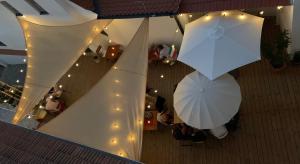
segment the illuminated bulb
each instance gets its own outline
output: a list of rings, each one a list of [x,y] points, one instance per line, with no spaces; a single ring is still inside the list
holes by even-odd
[[[115,70],[119,68],[116,66],[114,66],[113,69],[115,69]]]
[[[25,51],[28,51],[27,47],[26,49],[25,47]]]
[[[113,40],[109,40],[109,43],[113,42],[111,41]]]
[[[183,16],[183,14],[179,14],[179,16]]]
[[[175,45],[173,43],[172,48],[175,48]]]
[[[206,15],[205,18],[205,20],[210,20],[211,18],[211,16],[210,15]]]
[[[117,138],[113,138],[112,137],[111,142],[113,145],[117,144]]]
[[[122,110],[118,107],[114,109],[117,111],[119,111]]]
[[[26,16],[24,15],[21,17],[26,18]]]
[[[171,60],[166,60],[166,63],[169,63],[170,61]]]
[[[146,122],[149,124],[152,122],[149,120]]]
[[[179,29],[176,29],[176,33],[180,32],[179,31]]]
[[[225,11],[223,11],[222,14],[222,16],[227,16],[229,14]]]
[[[141,125],[143,124],[143,121],[142,120],[138,120],[138,124]]]
[[[67,77],[70,78],[71,76],[71,74],[68,74]]]
[[[86,56],[86,52],[83,52],[83,55]]]
[[[26,35],[27,39],[28,38],[32,36],[29,34]]]
[[[110,55],[114,56],[116,54],[113,53]]]
[[[132,135],[128,135],[128,141],[132,142],[136,140],[135,139],[134,135],[130,134]]]
[[[16,80],[16,83],[19,83],[19,80]]]
[[[26,84],[25,88],[28,89],[29,88]]]
[[[12,93],[14,93],[14,90],[9,91]]]
[[[76,63],[75,66],[78,67],[79,67],[79,63]]]
[[[113,50],[116,48],[112,47],[112,51]]]
[[[9,101],[7,100],[2,101],[5,103],[6,103]]]
[[[151,107],[151,105],[147,105],[147,108],[150,109]]]
[[[30,119],[33,117],[30,115],[29,114],[27,118]]]
[[[281,10],[283,7],[284,6],[277,6],[277,10]]]
[[[23,58],[23,62],[26,62],[28,60],[24,59]]]
[[[158,93],[158,90],[154,90],[155,93]]]
[[[114,129],[118,129],[119,128],[119,124],[117,123],[113,123],[113,125],[112,125]]]
[[[59,84],[59,88],[62,88],[64,86],[60,85]]]
[[[192,15],[190,13],[189,18],[192,18],[194,16]]]
[[[38,107],[41,109],[45,108],[41,105]]]
[[[160,78],[164,78],[164,75],[162,74],[161,73]]]
[[[264,14],[264,11],[260,11],[259,14],[262,15]]]
[[[120,81],[119,80],[115,80],[115,83],[119,83]]]
[[[22,97],[22,99],[26,99],[26,97]]]
[[[108,30],[108,27],[106,26],[103,28],[106,30]]]
[[[89,43],[90,45],[92,42],[92,40],[90,40]]]
[[[123,152],[119,152],[118,155],[122,157],[126,156],[125,155]]]
[[[119,97],[120,97],[120,93],[119,95],[118,93],[114,96]]]
[[[239,18],[242,19],[246,18],[245,17],[245,15],[244,14],[240,14]]]
[[[48,97],[51,99],[53,99],[53,96],[51,95]]]

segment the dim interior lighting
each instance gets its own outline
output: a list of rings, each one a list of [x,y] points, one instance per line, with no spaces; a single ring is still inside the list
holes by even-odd
[[[86,52],[83,52],[83,55],[86,56]]]
[[[9,101],[7,100],[2,101],[5,103],[6,103]]]
[[[70,78],[71,76],[71,74],[68,74],[67,77]]]
[[[147,105],[147,108],[150,109],[151,107],[151,105]]]
[[[227,16],[228,14],[228,12],[224,11],[220,14],[223,16]]]
[[[161,73],[160,78],[164,78],[164,75],[162,74]]]
[[[179,29],[176,29],[176,33],[180,32],[179,31]]]
[[[194,16],[191,14],[190,13],[189,18],[192,18]]]
[[[259,14],[262,15],[264,14],[264,11],[260,11]]]
[[[16,80],[16,83],[19,83],[19,80]]]
[[[155,93],[158,93],[158,90],[154,90]]]
[[[277,6],[277,10],[281,10],[283,7],[284,6]]]
[[[78,67],[79,67],[79,63],[76,63],[75,66]]]
[[[59,85],[59,88],[62,88],[63,86],[64,85]]]

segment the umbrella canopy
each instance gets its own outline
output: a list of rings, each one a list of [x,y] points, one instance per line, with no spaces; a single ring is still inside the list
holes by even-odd
[[[220,126],[226,123],[238,112],[241,101],[241,95],[240,88],[238,84],[230,74],[226,74],[213,81],[211,81],[206,77],[199,73],[200,72],[195,71],[184,78],[178,85],[176,90],[174,94],[174,107],[177,114],[182,121],[189,125],[198,129],[212,129]]]
[[[178,60],[194,68],[212,80],[232,70],[255,61],[260,60],[260,48],[261,34],[263,22],[264,19],[262,18],[237,11],[231,11],[229,12],[219,12],[211,13],[196,20],[186,25],[185,32],[179,55]]]

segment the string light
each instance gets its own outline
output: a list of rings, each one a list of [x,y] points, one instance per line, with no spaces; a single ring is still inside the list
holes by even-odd
[[[143,125],[143,121],[140,119],[139,118],[138,123],[139,125]]]
[[[179,14],[179,16],[183,16],[183,14]]]
[[[155,93],[158,93],[158,90],[154,90]]]
[[[179,31],[179,29],[176,29],[176,33],[180,32]]]
[[[115,108],[116,111],[120,111],[121,109],[118,107]]]
[[[50,95],[49,98],[52,99],[53,99],[53,95]]]
[[[170,61],[171,60],[166,60],[166,63],[169,63]]]
[[[43,109],[45,107],[41,105],[40,104],[39,109]]]
[[[116,54],[113,53],[110,55],[114,56]]]
[[[133,134],[129,134],[128,137],[128,141],[131,142],[135,141],[135,136]]]
[[[147,108],[150,109],[151,107],[150,103],[148,106],[147,104]]]
[[[222,14],[222,16],[227,16],[228,14],[228,12],[224,11],[220,14]]]
[[[6,103],[9,101],[7,100],[2,101],[5,103]]]
[[[239,18],[241,19],[245,19],[245,15],[244,14],[240,14]]]
[[[112,40],[109,40],[109,43],[112,43]]]
[[[112,137],[111,142],[112,145],[116,145],[118,142],[117,138],[113,138]]]
[[[259,14],[262,15],[264,14],[264,11],[260,11]]]
[[[59,88],[62,88],[63,86],[64,85],[59,85]]]
[[[110,49],[114,50],[116,48],[113,47]]]
[[[12,93],[14,93],[14,90],[9,91]]]
[[[112,124],[113,129],[119,129],[119,124],[116,122]]]
[[[116,93],[115,95],[116,97],[120,97],[120,94]]]
[[[83,52],[83,56],[86,56],[86,52]]]
[[[283,7],[284,6],[277,6],[277,10],[281,10]]]
[[[149,120],[146,122],[149,124],[152,122]]]
[[[16,80],[16,83],[19,83],[19,80]]]
[[[118,80],[113,81],[116,83],[120,83],[120,81]]]
[[[164,78],[164,75],[162,74],[161,73],[160,78]]]
[[[191,14],[190,13],[189,18],[192,18],[194,16]]]
[[[119,156],[124,157],[125,157],[125,153],[123,151],[119,151],[118,154]]]
[[[71,76],[71,74],[68,74],[67,77],[70,78]]]
[[[75,66],[78,67],[79,67],[79,63],[76,63]]]
[[[24,64],[27,60],[25,59],[23,59]]]
[[[28,51],[27,47],[26,49],[25,47],[25,51]]]
[[[119,68],[116,66],[114,66],[113,69],[115,69],[115,70]]]
[[[106,30],[108,30],[108,27],[106,26],[103,28]]]
[[[205,21],[206,19],[207,21],[211,19],[211,16],[207,14],[205,17]]]

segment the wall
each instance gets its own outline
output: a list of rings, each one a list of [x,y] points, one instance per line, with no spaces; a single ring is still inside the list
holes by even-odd
[[[293,8],[295,7],[291,6],[287,6],[283,8],[282,9],[277,11],[277,20],[282,30],[285,29],[287,29],[290,33],[290,34],[292,38],[293,24]],[[288,53],[292,53],[292,44],[288,49]]]
[[[292,50],[293,52],[298,51],[300,51],[300,0],[295,0],[294,3],[294,8],[293,21],[294,19],[292,26],[293,29],[292,34]]]
[[[26,64],[17,64],[15,65],[7,65],[7,66],[4,70],[0,79],[2,81],[10,85],[23,85],[24,83],[26,72]],[[22,72],[20,72],[20,68],[21,69],[25,70]],[[21,81],[18,83],[16,83],[16,79],[17,80]]]

